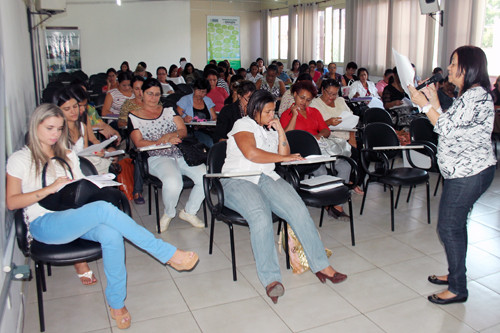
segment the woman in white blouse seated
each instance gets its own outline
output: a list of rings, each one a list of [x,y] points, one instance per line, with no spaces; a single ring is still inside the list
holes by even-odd
[[[368,80],[369,78],[369,74],[366,68],[362,67],[358,69],[357,74],[359,80],[352,83],[350,87],[349,94],[349,99],[360,97],[369,97],[376,98],[380,99],[377,89],[374,83]]]
[[[311,269],[323,283],[328,279],[333,283],[343,282],[347,276],[334,270],[330,265],[317,231],[306,207],[294,189],[274,171],[275,163],[303,159],[299,154],[291,154],[285,133],[278,119],[274,117],[275,104],[273,96],[268,91],[258,90],[253,94],[248,103],[246,116],[236,121],[232,130],[228,133],[227,154],[222,173],[261,171],[262,175],[221,179],[225,194],[225,205],[241,214],[249,223],[252,247],[256,263],[258,276],[268,295],[275,304],[284,293],[277,255],[275,250],[272,216],[273,212],[288,222],[299,239],[304,249]]]
[[[196,215],[204,198],[203,179],[207,167],[203,164],[196,166],[188,166],[176,144],[180,143],[187,135],[187,129],[181,117],[176,114],[172,108],[163,108],[159,101],[162,94],[161,83],[155,79],[149,79],[144,82],[142,87],[143,95],[143,108],[129,113],[129,127],[132,131],[130,137],[137,148],[153,145],[157,145],[170,143],[171,147],[162,149],[150,150],[148,159],[149,173],[163,181],[162,194],[165,210],[160,222],[160,232],[166,231],[171,221],[176,216],[176,208],[183,186],[182,174],[188,176],[196,184],[192,189],[184,209],[179,212],[179,218],[188,222],[195,227],[203,228],[204,224]]]

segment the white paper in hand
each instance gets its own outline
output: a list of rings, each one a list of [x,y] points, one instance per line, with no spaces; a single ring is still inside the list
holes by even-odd
[[[407,87],[409,85],[414,85],[414,81],[415,71],[414,71],[410,61],[406,56],[400,54],[395,50],[393,48],[393,54],[402,88],[403,88],[407,95],[410,96],[410,93]]]

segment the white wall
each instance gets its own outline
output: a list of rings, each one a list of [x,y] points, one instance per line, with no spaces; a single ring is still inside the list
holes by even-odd
[[[57,26],[78,27],[81,35],[81,48],[82,70],[89,75],[105,71],[110,67],[114,67],[117,71],[123,60],[128,61],[133,71],[140,60],[147,63],[149,71],[155,75],[157,66],[169,67],[173,63],[178,65],[180,57],[190,58],[190,22],[189,1],[149,1],[147,2],[123,2],[122,7],[112,3],[102,4],[76,4],[68,3],[66,12],[53,17],[46,22],[44,26]]]
[[[241,65],[246,68],[259,57],[262,57],[261,51],[260,12],[260,6],[253,3],[247,3],[220,1],[209,1],[191,0],[191,60],[194,66],[201,69],[206,65],[208,60],[206,47],[207,43],[206,34],[207,16],[240,16],[240,43]]]
[[[15,240],[12,225],[12,215],[6,214],[5,199],[5,162],[6,156],[23,145],[28,115],[33,111],[35,104],[34,84],[32,68],[26,6],[23,0],[0,0],[0,154],[0,267],[11,266],[11,264],[21,265],[25,264],[25,258],[19,250]],[[23,282],[12,281],[8,290],[10,275],[0,270],[0,290],[7,290],[6,297],[0,298],[0,307],[4,309],[0,314],[0,332],[15,332],[19,329],[18,325],[23,313]]]

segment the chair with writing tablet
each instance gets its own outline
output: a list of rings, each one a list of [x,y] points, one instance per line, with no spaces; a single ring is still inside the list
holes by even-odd
[[[365,187],[360,212],[360,216],[363,212],[364,206],[370,182],[377,182],[388,186],[390,190],[391,230],[394,231],[394,209],[397,207],[401,186],[410,186],[426,184],[427,202],[427,218],[429,225],[431,221],[430,210],[429,176],[426,170],[411,167],[389,168],[389,160],[398,155],[400,151],[410,149],[417,149],[432,153],[431,149],[425,145],[420,145],[413,147],[411,144],[407,146],[400,146],[399,140],[396,133],[392,127],[384,123],[373,123],[366,126],[364,136],[364,147],[361,152],[361,160],[362,166],[368,176]],[[394,203],[394,186],[399,186],[396,205]],[[411,165],[411,155],[407,154],[408,159]]]
[[[236,262],[233,225],[239,225],[248,227],[247,221],[237,212],[224,206],[224,191],[220,179],[227,176],[222,176],[221,172],[226,156],[226,149],[227,145],[226,140],[213,145],[208,153],[207,164],[207,174],[203,177],[204,184],[205,200],[211,213],[210,233],[209,250],[209,254],[212,254],[215,225],[215,220],[221,221],[227,225],[229,229],[233,277],[233,281],[237,281]],[[286,262],[288,270],[290,267],[288,245],[288,239],[287,226],[285,221],[284,230]],[[282,222],[279,217],[273,214],[273,222]]]
[[[316,191],[309,189],[301,185],[302,180],[322,165],[322,163],[316,163],[312,164],[308,164],[290,165],[286,174],[285,179],[290,182],[304,202],[308,206],[321,208],[319,227],[322,226],[325,207],[330,206],[334,206],[348,203],[350,220],[351,240],[352,245],[355,246],[354,226],[350,186],[346,184],[340,183],[339,186]],[[315,137],[308,132],[300,130],[294,130],[286,132],[287,139],[289,143],[291,153],[299,153],[304,157],[312,155],[321,155],[321,150]],[[351,165],[351,176],[353,184],[357,183],[358,172],[356,162],[348,157],[338,155],[334,158],[346,160]],[[334,163],[330,163],[330,173],[334,168]]]

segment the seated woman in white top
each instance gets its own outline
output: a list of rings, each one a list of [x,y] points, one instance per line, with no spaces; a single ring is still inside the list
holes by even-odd
[[[342,282],[348,277],[336,271],[331,267],[322,244],[308,210],[294,189],[274,171],[275,163],[304,159],[298,154],[291,154],[285,133],[278,119],[274,117],[275,104],[273,96],[266,90],[257,90],[248,101],[247,116],[237,120],[228,135],[226,159],[222,169],[223,173],[261,171],[262,175],[221,179],[225,195],[225,206],[236,211],[244,217],[249,224],[252,247],[256,263],[258,276],[268,295],[275,304],[284,293],[284,288],[281,282],[281,275],[273,237],[272,213],[276,214],[288,222],[299,239],[305,251],[311,269],[323,283],[328,279],[334,283]]]
[[[130,137],[137,148],[168,143],[172,145],[167,148],[148,151],[149,157],[147,161],[149,168],[149,173],[162,181],[162,198],[165,210],[160,222],[160,231],[166,231],[171,221],[176,216],[176,207],[183,188],[182,174],[188,176],[195,184],[192,189],[184,209],[179,212],[179,218],[188,222],[195,227],[203,229],[205,225],[196,215],[204,198],[203,181],[203,176],[206,172],[206,166],[202,164],[197,166],[188,166],[180,150],[176,145],[182,141],[187,135],[187,129],[181,117],[176,114],[172,108],[163,108],[159,101],[162,93],[160,81],[154,79],[148,79],[142,84],[143,98],[143,104],[141,109],[132,111],[129,115],[129,123],[128,128],[132,130]]]
[[[166,81],[167,77],[167,70],[165,67],[161,66],[157,68],[156,72],[158,81],[162,84],[163,93],[166,95],[173,94],[174,90],[170,84]]]
[[[99,142],[94,136],[92,131],[88,131],[85,124],[81,122],[80,110],[76,96],[73,95],[71,85],[70,87],[64,88],[56,92],[53,97],[53,103],[60,107],[67,123],[68,135],[69,142],[68,140],[67,146],[71,148],[77,154],[82,150],[88,147],[90,138],[89,137],[89,132],[92,137],[93,142]],[[102,150],[94,156],[87,156],[86,158],[91,161],[96,168],[99,174],[109,173],[109,168],[112,162],[109,158],[103,158],[104,154],[104,150]]]
[[[117,117],[119,116],[122,104],[128,99],[132,99],[135,97],[131,86],[131,81],[132,77],[130,73],[126,72],[123,72],[118,75],[118,88],[112,89],[107,93],[102,109],[102,116],[106,116],[110,114],[116,115]]]
[[[171,81],[175,84],[184,84],[186,83],[183,76],[179,76],[178,67],[174,64],[172,64],[169,69],[168,81],[169,80]]]
[[[374,83],[368,80],[369,74],[366,68],[360,67],[357,72],[357,75],[359,79],[358,81],[354,81],[350,86],[349,95],[349,99],[360,97],[370,97],[380,99],[380,97]]]
[[[256,62],[252,62],[250,66],[250,71],[246,76],[246,80],[248,80],[254,83],[257,83],[263,76],[263,75],[259,73],[259,67],[257,63]]]
[[[67,149],[67,124],[60,109],[55,104],[43,104],[36,108],[30,119],[28,144],[11,155],[8,160],[6,178],[6,207],[11,210],[24,209],[25,222],[28,226],[28,241],[34,239],[45,244],[65,244],[79,238],[99,242],[102,248],[104,272],[107,279],[105,295],[113,319],[119,329],[129,328],[131,321],[131,317],[124,303],[127,295],[126,286],[127,275],[125,263],[124,238],[150,254],[163,264],[169,265],[178,270],[191,270],[198,261],[198,255],[193,252],[186,252],[179,250],[174,246],[159,239],[109,202],[97,201],[86,204],[79,208],[60,211],[50,211],[38,203],[57,191],[64,185],[70,182],[67,169],[62,162],[52,159],[54,157],[64,160],[71,168],[74,178],[79,179],[83,177],[78,158],[75,152]],[[48,186],[42,188],[41,175],[44,164],[48,164],[47,181]],[[93,285],[96,281],[92,274],[89,280]]]

